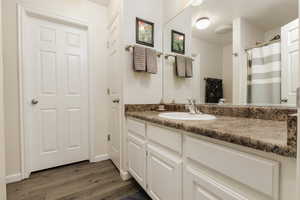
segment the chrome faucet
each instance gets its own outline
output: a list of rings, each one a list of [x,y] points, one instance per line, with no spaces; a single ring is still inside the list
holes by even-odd
[[[221,104],[219,105],[224,104],[225,104],[226,99],[221,98],[221,100],[220,98],[218,104]]]
[[[202,114],[198,109],[196,105],[196,100],[188,99],[188,105],[187,103],[186,107],[189,111],[189,113],[194,114]]]

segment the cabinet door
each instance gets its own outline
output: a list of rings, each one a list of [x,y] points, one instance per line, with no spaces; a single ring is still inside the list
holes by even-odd
[[[145,189],[146,189],[146,157],[145,142],[133,136],[130,136],[128,142],[128,163],[129,171],[131,174],[141,186]]]
[[[148,161],[147,165],[148,165],[147,171],[148,183],[148,187],[147,189],[149,194],[153,200],[182,200],[182,163],[181,159],[171,154],[166,151],[158,149],[150,145],[148,147]]]
[[[244,197],[227,187],[217,182],[211,178],[190,167],[186,167],[184,170],[184,181],[183,188],[184,200],[246,200],[248,199]]]

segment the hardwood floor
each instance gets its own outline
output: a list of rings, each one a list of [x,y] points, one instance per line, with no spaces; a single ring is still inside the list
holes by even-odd
[[[33,173],[29,179],[8,185],[7,190],[8,200],[119,200],[142,190],[136,182],[132,179],[126,182],[122,181],[117,170],[111,161],[104,161],[99,163],[95,163],[83,162],[72,165],[55,168],[39,172]]]

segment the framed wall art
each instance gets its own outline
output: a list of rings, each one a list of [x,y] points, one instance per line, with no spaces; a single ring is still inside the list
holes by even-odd
[[[147,46],[154,47],[154,23],[138,18],[136,18],[136,43],[138,44],[145,45]]]
[[[185,34],[183,33],[177,32],[179,31],[172,30],[171,35],[172,35],[171,38],[171,50],[172,52],[181,54],[185,54]]]

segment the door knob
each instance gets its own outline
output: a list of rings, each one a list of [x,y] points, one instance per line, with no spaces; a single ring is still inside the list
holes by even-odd
[[[32,99],[31,103],[32,105],[36,105],[40,102],[38,100],[34,99]]]

